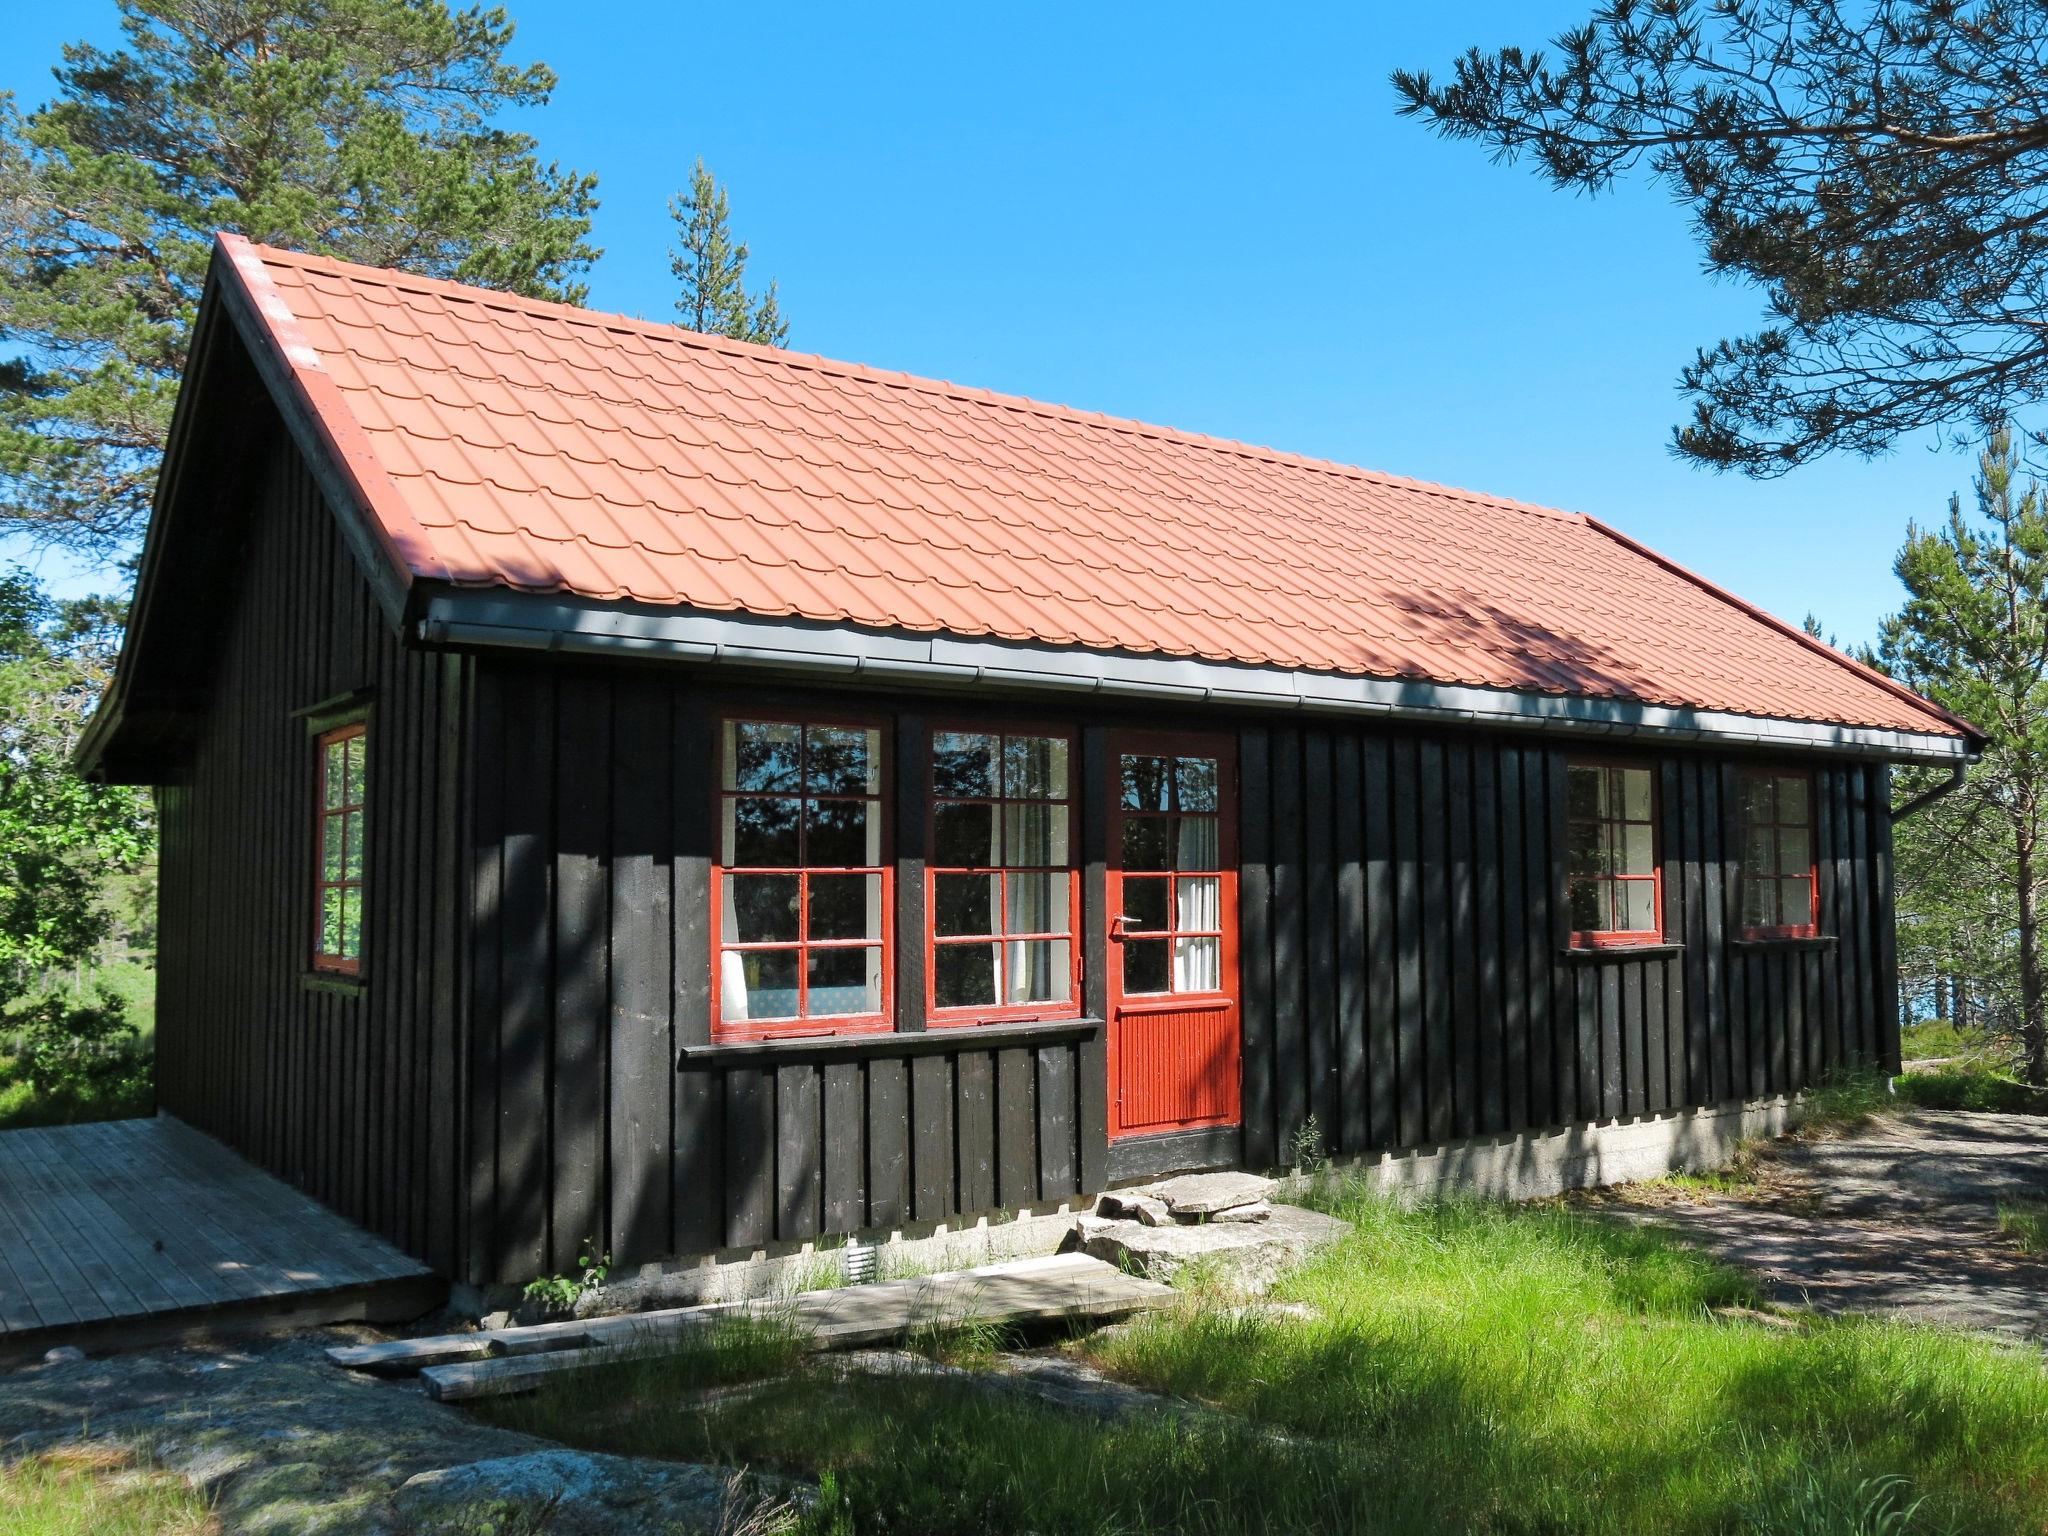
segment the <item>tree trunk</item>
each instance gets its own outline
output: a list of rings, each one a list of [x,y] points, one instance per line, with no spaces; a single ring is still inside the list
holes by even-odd
[[[2038,903],[2034,872],[2036,823],[2030,796],[2023,800],[2016,830],[2019,941],[2021,981],[2021,1031],[2024,1050],[2026,1080],[2035,1087],[2048,1087],[2048,1019],[2044,1019],[2043,990]]]

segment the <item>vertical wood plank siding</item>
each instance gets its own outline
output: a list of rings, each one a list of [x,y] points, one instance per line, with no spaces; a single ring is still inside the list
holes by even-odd
[[[475,1239],[459,1276],[480,1283],[515,1282],[568,1267],[586,1244],[624,1266],[675,1255],[749,1248],[1009,1207],[1049,1208],[1101,1184],[1106,1061],[1099,1038],[990,1048],[970,1029],[924,1032],[923,954],[921,747],[916,711],[897,711],[897,1021],[906,1046],[845,1057],[792,1041],[752,1054],[690,1060],[682,1048],[708,1044],[714,752],[718,713],[695,680],[667,667],[595,667],[488,660],[476,664],[472,721],[477,783],[470,816],[468,857],[475,922],[468,982],[477,1050],[468,1082]],[[1099,794],[1082,795],[1077,844],[1089,868],[1088,924],[1081,936],[1095,979],[1101,962]],[[1082,753],[1099,769],[1098,732],[1084,732]]]
[[[1406,731],[1331,732],[1333,761],[1362,769],[1299,785],[1303,800],[1336,802],[1311,816],[1338,828],[1331,879],[1312,878],[1293,896],[1305,909],[1243,921],[1246,1042],[1302,1035],[1297,1057],[1274,1054],[1274,1077],[1299,1082],[1312,1062],[1339,1060],[1341,1101],[1320,1127],[1330,1150],[1343,1153],[1421,1146],[1473,1132],[1534,1130],[1803,1088],[1846,1059],[1897,1064],[1885,767],[1827,762],[1816,769],[1824,945],[1751,945],[1740,942],[1733,760],[1674,753],[1659,766],[1661,856],[1667,937],[1678,948],[1646,957],[1569,957],[1563,950],[1560,846],[1566,753],[1510,739]],[[1268,890],[1277,909],[1290,877],[1260,866],[1291,857],[1300,811],[1246,795],[1242,879],[1246,902]],[[1298,1010],[1300,972],[1290,935],[1338,932],[1337,995],[1362,994],[1363,1026],[1352,1046],[1348,1006]],[[1246,1097],[1246,1146],[1287,1151],[1300,1097]],[[1294,992],[1277,979],[1283,965],[1297,969]],[[1265,733],[1245,732],[1248,759]]]
[[[477,1240],[466,1277],[500,1282],[563,1266],[587,1240],[626,1264],[682,1253],[750,1248],[1022,1206],[1045,1209],[1102,1184],[1106,1067],[1103,1039],[983,1047],[973,1032],[922,1029],[922,788],[897,784],[898,919],[898,1027],[906,1036],[848,1057],[792,1041],[762,1053],[678,1059],[680,1047],[707,1043],[713,740],[719,709],[703,678],[680,669],[484,659],[473,677],[476,772],[469,862],[481,932],[469,977],[478,1054],[468,1082]],[[1669,954],[1588,960],[1564,955],[1562,811],[1567,754],[1552,742],[1451,732],[1255,723],[1240,732],[1245,1160],[1266,1167],[1286,1159],[1311,1114],[1326,1148],[1345,1154],[1640,1114],[1799,1087],[1843,1059],[1885,1052],[1889,988],[1869,967],[1887,952],[1882,768],[1826,763],[1817,773],[1828,946],[1758,948],[1739,943],[1732,759],[1689,751],[1664,758],[1657,779]],[[1103,713],[1079,714],[1086,1002],[1102,1009]],[[916,762],[930,704],[868,696],[860,708],[897,717],[898,765]]]
[[[461,1082],[474,1066],[459,1026],[464,866],[458,860],[467,661],[404,649],[373,601],[321,495],[292,449],[261,444],[242,584],[210,675],[192,756],[177,783],[161,790],[157,1073],[161,1105],[411,1253],[454,1273],[469,1222]],[[353,995],[304,985],[312,948],[316,753],[306,721],[293,712],[359,689],[373,690],[368,767],[365,929],[361,986]]]

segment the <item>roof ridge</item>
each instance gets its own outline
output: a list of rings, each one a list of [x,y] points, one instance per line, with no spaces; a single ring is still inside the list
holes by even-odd
[[[1586,525],[1756,621],[1762,623],[1897,698],[1976,737],[1983,734],[1976,726],[1884,673],[1800,628],[1795,626],[1602,521],[1588,515]]]
[[[462,283],[453,280],[311,254],[250,241],[246,245],[263,258],[311,271],[346,271],[391,288],[415,287],[463,302],[558,317],[568,323],[600,326],[699,346],[708,351],[787,368],[802,368],[1009,410],[1019,410],[1096,429],[1126,433],[1241,458],[1282,465],[1386,487],[1445,497],[1472,505],[1565,521],[1589,521],[1587,514],[1262,445],[1078,407],[805,352],[764,346],[668,323]]]

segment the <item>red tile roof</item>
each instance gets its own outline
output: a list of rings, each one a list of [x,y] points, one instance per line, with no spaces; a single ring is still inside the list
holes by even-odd
[[[416,577],[476,586],[1334,672],[1608,698],[1954,736],[1967,733],[1953,718],[1586,517],[1235,443],[627,319],[222,239],[229,261],[400,561]]]

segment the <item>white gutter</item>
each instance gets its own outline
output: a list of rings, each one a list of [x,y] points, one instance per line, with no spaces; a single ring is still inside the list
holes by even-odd
[[[1954,763],[1975,757],[1970,741],[1946,735],[1779,719],[1620,700],[1346,675],[933,634],[892,633],[798,621],[661,609],[634,609],[542,596],[461,590],[433,595],[417,628],[420,641],[435,645],[654,656],[902,686],[988,687],[1423,721],[1453,721],[1505,728],[1563,731],[1881,757],[1891,761]]]

